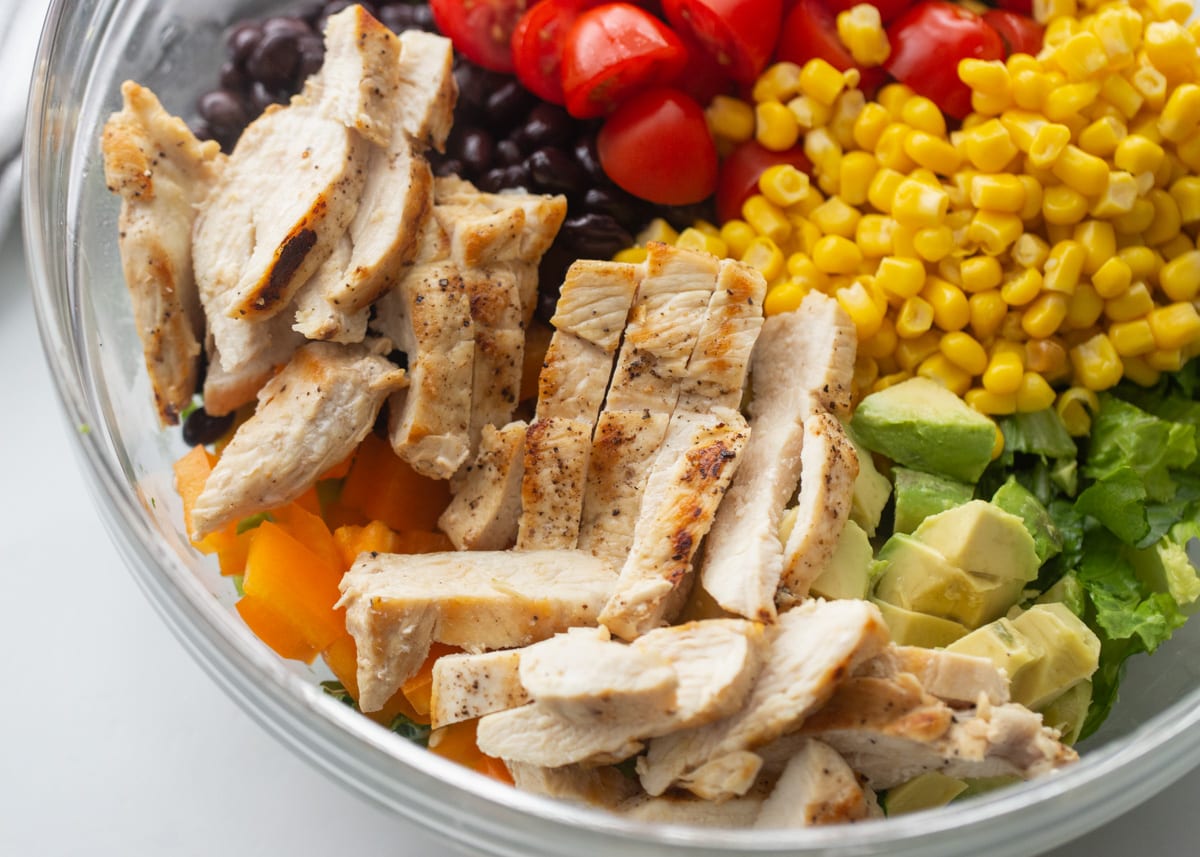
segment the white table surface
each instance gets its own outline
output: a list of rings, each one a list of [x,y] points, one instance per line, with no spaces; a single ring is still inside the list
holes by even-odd
[[[5,461],[0,479],[0,783],[0,856],[222,855],[226,857],[292,857],[387,854],[402,857],[428,857],[450,853],[434,839],[342,789],[288,753],[236,707],[191,660],[135,586],[93,511],[40,349],[18,235],[11,232],[0,248],[0,381],[0,445]],[[1052,852],[1051,857],[1183,857],[1200,853],[1200,770],[1150,802],[1076,842]]]

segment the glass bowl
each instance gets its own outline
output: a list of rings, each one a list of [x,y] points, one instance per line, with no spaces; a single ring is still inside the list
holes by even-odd
[[[779,831],[720,830],[639,824],[610,814],[524,794],[433,755],[363,718],[320,690],[320,672],[277,657],[251,634],[232,608],[235,594],[214,563],[193,552],[181,528],[181,505],[173,490],[171,462],[185,451],[178,431],[163,432],[157,424],[118,259],[116,240],[117,199],[105,189],[98,141],[103,121],[119,104],[119,82],[131,77],[155,90],[171,111],[187,116],[198,88],[217,77],[222,29],[235,18],[284,4],[226,0],[54,0],[42,37],[25,141],[25,230],[42,341],[99,511],[141,588],[197,661],[269,733],[345,786],[468,850],[497,855],[727,855],[731,853],[927,857],[985,853],[995,857],[1030,855],[1079,835],[1153,795],[1200,761],[1200,621],[1183,630],[1153,658],[1134,661],[1119,704],[1104,729],[1083,747],[1083,762],[1054,776],[927,813],[843,827]]]

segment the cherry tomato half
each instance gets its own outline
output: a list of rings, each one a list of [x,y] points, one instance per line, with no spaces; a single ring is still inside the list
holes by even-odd
[[[740,218],[743,204],[749,197],[758,192],[758,182],[761,175],[767,168],[780,164],[790,164],[805,172],[811,172],[811,164],[803,152],[803,146],[799,145],[783,151],[773,151],[765,148],[753,139],[737,146],[721,163],[716,196],[716,211],[719,222],[724,223],[730,220]]]
[[[641,8],[628,3],[607,3],[583,12],[571,26],[564,41],[562,60],[562,83],[568,112],[579,118],[595,117],[609,112],[634,92],[673,82],[686,65],[688,57],[686,49],[676,34],[661,21]]]
[[[634,95],[609,117],[597,135],[597,147],[601,165],[609,177],[625,191],[654,203],[668,205],[683,205],[701,201],[711,195],[716,186],[718,163],[715,145],[709,132],[703,111],[699,104],[680,90],[667,87],[657,87]]]
[[[836,15],[824,0],[798,0],[784,19],[775,57],[777,61],[788,61],[802,66],[813,58],[823,59],[841,71],[857,67],[855,61],[838,36],[836,26]],[[862,79],[860,87],[869,97],[888,76],[881,68],[860,68]]]
[[[1036,56],[1043,46],[1044,28],[1027,15],[1009,11],[994,9],[983,13],[983,20],[996,30],[1005,43],[1008,55],[1020,53]]]
[[[681,30],[676,32],[689,54],[687,63],[677,79],[676,85],[702,105],[706,105],[718,94],[733,95],[736,91],[736,86],[728,74],[728,70],[712,60],[706,48],[697,41],[689,32]]]
[[[868,2],[879,10],[882,21],[887,23],[893,20],[906,10],[913,5],[914,0],[825,0],[825,4],[833,11],[835,18],[838,13],[848,10],[862,2]]]
[[[519,20],[513,32],[511,43],[516,76],[525,88],[544,100],[560,105],[565,103],[561,72],[563,49],[565,37],[571,26],[583,11],[596,5],[599,0],[539,0]]]
[[[513,30],[529,5],[528,0],[430,0],[430,6],[437,29],[450,39],[455,47],[472,62],[498,72],[511,73],[514,69],[511,42]]]
[[[690,33],[707,51],[710,57],[735,80],[744,83],[752,83],[765,67],[775,45],[782,16],[782,0],[663,0],[663,10],[666,17],[677,30]]]
[[[914,91],[934,101],[943,112],[957,119],[965,118],[972,108],[970,88],[958,78],[959,61],[966,58],[989,60],[1004,59],[1005,47],[1000,35],[977,14],[945,0],[922,0],[887,28],[892,51],[884,67],[895,77]]]

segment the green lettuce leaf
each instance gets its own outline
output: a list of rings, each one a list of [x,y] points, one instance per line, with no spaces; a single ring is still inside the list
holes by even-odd
[[[1121,467],[1102,480],[1097,481],[1080,493],[1075,504],[1077,510],[1096,519],[1126,544],[1137,544],[1150,530],[1145,504],[1147,493],[1142,478],[1129,467]]]
[[[1109,479],[1127,467],[1144,481],[1147,497],[1158,502],[1169,502],[1175,497],[1176,485],[1169,472],[1173,470],[1186,470],[1196,461],[1195,425],[1167,421],[1112,395],[1101,395],[1101,408],[1093,424],[1088,453],[1082,471],[1084,476],[1099,481]]]

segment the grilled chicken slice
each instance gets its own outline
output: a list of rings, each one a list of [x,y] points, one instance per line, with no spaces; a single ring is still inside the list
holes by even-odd
[[[534,700],[532,704],[482,718],[478,733],[481,750],[505,759],[552,767],[584,761],[595,763],[618,761],[640,751],[644,739],[712,722],[737,710],[762,664],[764,641],[762,627],[743,621],[714,620],[655,631],[630,646],[607,640],[604,631],[580,629],[525,650],[521,659],[522,682]],[[672,683],[649,684],[660,680],[659,664],[667,664]],[[638,700],[635,705],[617,705],[612,699],[618,695]],[[544,645],[553,657],[544,657],[536,651]],[[652,693],[670,687],[670,695]]]
[[[400,85],[398,90],[396,109],[402,118],[403,129],[419,151],[432,148],[442,152],[453,122],[453,112],[459,92],[453,74],[453,54],[451,42],[444,38],[417,30],[406,30],[398,36],[401,45],[400,66]]]
[[[227,369],[215,339],[210,330],[206,345],[208,361],[203,390],[204,406],[209,415],[220,416],[231,413],[247,403],[253,402],[262,386],[284,366],[288,363],[294,353],[305,341],[302,335],[291,329],[290,319],[285,313],[259,321],[245,320],[239,323],[216,322],[230,335],[246,341],[247,350],[243,352],[243,359]]]
[[[742,707],[730,716],[700,728],[677,732],[651,741],[647,755],[637,761],[642,783],[647,792],[656,796],[705,765],[728,754],[752,751],[797,728],[811,713],[822,706],[857,665],[878,654],[887,641],[887,629],[877,609],[867,602],[811,600],[780,616],[776,624],[768,628],[768,655],[759,677]],[[711,782],[704,789],[711,794],[718,790]],[[728,792],[737,795],[740,782]]]
[[[566,215],[566,199],[561,196],[547,196],[508,191],[498,194],[482,193],[469,182],[455,177],[441,177],[435,180],[435,216],[450,237],[450,258],[464,268],[488,267],[496,263],[518,261],[536,264],[550,247]]]
[[[870,816],[872,804],[849,765],[828,745],[816,740],[807,740],[800,749],[787,763],[772,792],[764,802],[753,826],[760,828],[802,827],[859,821]]]
[[[1041,716],[1015,704],[993,705],[983,698],[974,710],[958,713],[925,692],[915,677],[902,673],[893,679],[864,676],[851,678],[826,705],[804,724],[801,733],[828,743],[875,789],[891,788],[925,772],[937,770],[949,776],[967,778],[1001,776],[1034,777],[1075,760],[1076,754],[1057,740],[1057,733],[1043,726]]]
[[[471,654],[449,654],[438,658],[433,664],[430,709],[431,724],[434,729],[522,705],[529,701],[529,696],[521,682],[519,672],[521,652],[514,649]]]
[[[550,417],[537,419],[526,431],[521,498],[522,507],[516,545],[517,550],[561,549],[577,547],[588,461],[591,448],[592,423],[580,420]]]
[[[521,488],[524,469],[524,448],[527,425],[519,420],[498,429],[492,426],[484,426],[479,450],[473,463],[464,468],[463,479],[458,491],[439,519],[439,527],[459,550],[503,550],[512,546],[517,536],[522,507]]]
[[[340,606],[346,607],[347,628],[357,642],[360,707],[367,712],[377,710],[422,664],[433,641],[477,651],[523,646],[578,625],[591,625],[615,583],[615,574],[605,563],[581,551],[546,551],[523,553],[517,563],[510,552],[459,552],[416,555],[363,554],[342,580]]]
[[[468,437],[471,450],[477,449],[484,425],[504,425],[512,419],[519,397],[524,358],[525,334],[520,293],[514,273],[503,265],[490,268],[458,266],[466,287],[474,333],[475,353],[472,376],[472,393]]]
[[[196,387],[204,324],[193,270],[191,236],[196,210],[215,182],[225,162],[215,141],[199,142],[182,120],[167,113],[150,90],[128,81],[122,85],[123,109],[111,116],[105,126],[102,141],[108,190],[120,195],[119,244],[124,273],[160,420],[165,424],[177,424],[181,410],[189,404]]]
[[[618,805],[615,809],[619,814],[638,821],[654,824],[672,824],[705,827],[745,829],[753,825],[762,808],[764,798],[754,794],[719,802],[683,797],[653,797],[645,794],[635,796]]]
[[[846,409],[854,357],[854,328],[836,301],[819,293],[811,293],[796,312],[777,315],[765,321],[751,361],[752,400],[749,407],[752,436],[725,501],[721,505],[709,537],[701,577],[703,587],[725,610],[762,621],[772,621],[776,614],[775,595],[784,573],[785,558],[779,532],[783,509],[796,490],[806,460],[821,464],[820,449],[809,449],[804,457],[805,422],[816,414]],[[806,520],[800,531],[807,534],[813,522]],[[828,426],[823,420],[813,423],[812,430]],[[809,561],[820,559],[814,546]],[[818,495],[810,489],[810,501]],[[840,527],[832,535],[835,544]],[[812,515],[820,512],[810,504]],[[809,485],[818,488],[819,479]]]
[[[354,244],[348,231],[337,244],[330,255],[298,292],[295,299],[295,313],[293,329],[308,339],[348,343],[361,342],[365,336],[369,317],[368,307],[356,310],[336,305],[325,298],[326,294],[340,284],[343,273],[351,262],[354,251]]]
[[[577,803],[613,808],[634,796],[638,790],[637,782],[612,766],[596,767],[573,765],[549,768],[510,761],[507,766],[513,778],[515,787],[523,791]]]
[[[783,571],[777,599],[784,607],[807,596],[810,585],[829,563],[851,509],[854,482],[858,474],[857,454],[840,421],[829,412],[819,411],[805,419],[801,455],[801,477],[795,521],[787,537],[783,552]]]
[[[673,619],[690,590],[692,560],[711,523],[712,518],[737,467],[738,458],[749,433],[744,419],[737,411],[718,407],[710,414],[677,413],[671,421],[663,443],[648,476],[629,554],[622,568],[615,593],[602,612],[600,621],[618,636],[631,640]]]
[[[196,539],[230,522],[287,503],[302,494],[322,473],[346,458],[370,431],[385,397],[406,383],[404,372],[363,346],[343,346],[326,343],[310,343],[297,351],[285,369],[262,387],[255,414],[238,428],[198,497],[191,514]]]
[[[1010,701],[1009,679],[991,660],[939,649],[891,645],[876,658],[864,665],[858,674],[883,678],[892,678],[901,673],[909,673],[915,677],[927,693],[955,707],[970,707],[977,703],[981,694],[992,704],[1004,704]]]

